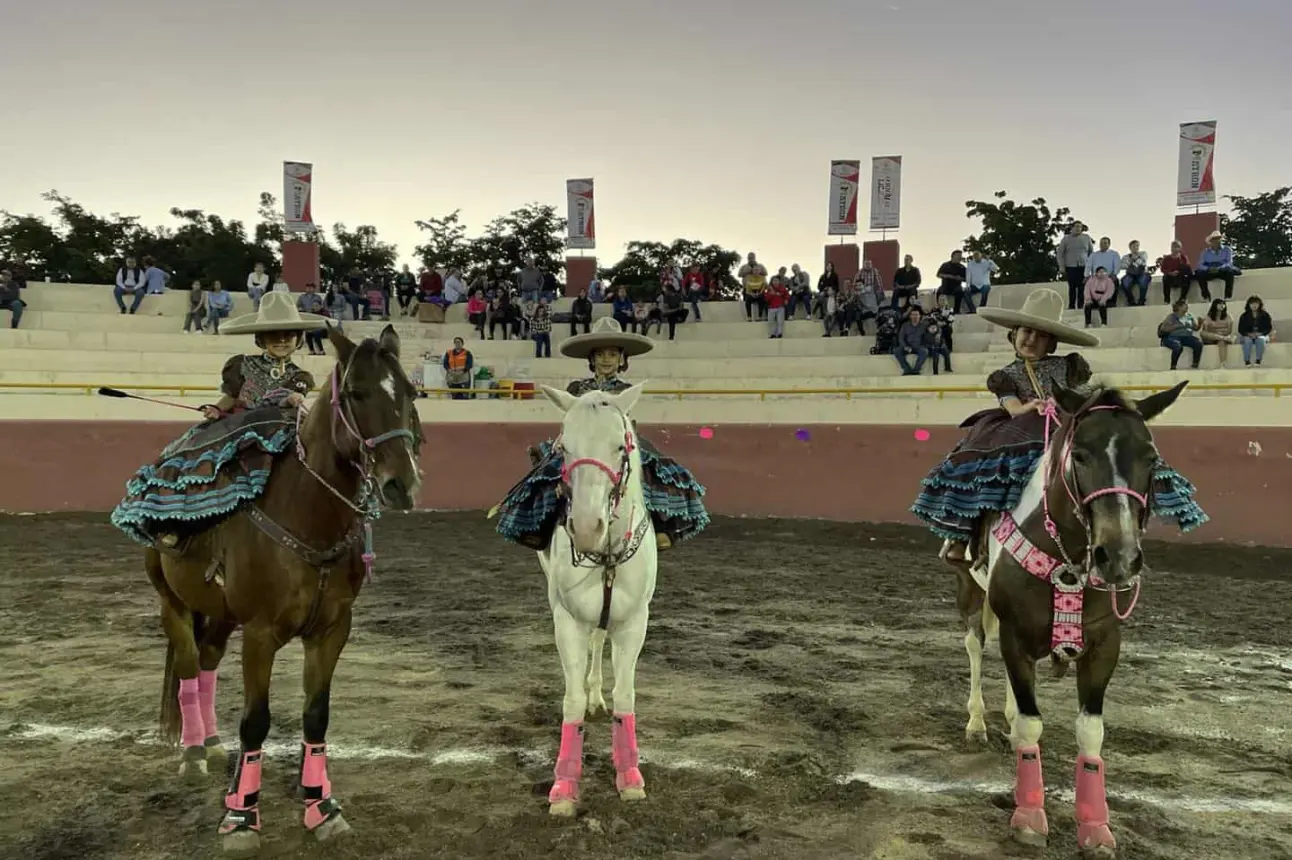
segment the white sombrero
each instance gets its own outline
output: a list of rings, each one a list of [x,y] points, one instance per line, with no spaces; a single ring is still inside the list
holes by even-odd
[[[221,334],[254,334],[275,331],[304,331],[325,328],[328,324],[327,318],[314,314],[301,314],[296,307],[294,296],[290,293],[271,291],[262,296],[259,309],[256,313],[242,315],[232,319],[220,327]]]
[[[575,358],[586,358],[595,350],[608,347],[622,349],[628,357],[649,353],[654,347],[654,342],[646,336],[624,332],[620,324],[612,317],[602,317],[595,322],[590,332],[569,338],[561,343],[560,352],[565,356]]]
[[[1051,335],[1057,341],[1079,346],[1098,346],[1100,341],[1097,336],[1062,323],[1064,299],[1057,291],[1047,288],[1038,288],[1029,293],[1021,309],[1011,310],[993,307],[977,309],[977,316],[991,323],[1010,329],[1025,327]]]
[[[1209,234],[1206,241],[1210,241],[1214,239],[1221,239],[1223,242],[1223,233],[1219,230],[1215,230]]]

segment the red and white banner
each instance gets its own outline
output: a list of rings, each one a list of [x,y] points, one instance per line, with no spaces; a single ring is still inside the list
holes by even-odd
[[[870,212],[870,230],[897,229],[900,225],[900,208],[902,156],[886,156],[872,158],[872,188]]]
[[[566,247],[578,249],[595,249],[594,180],[590,178],[567,180],[567,232]]]
[[[1217,201],[1213,171],[1217,121],[1180,124],[1179,157],[1177,191],[1177,207],[1183,207],[1213,204]]]
[[[833,160],[831,164],[831,172],[829,194],[828,235],[854,235],[858,232],[857,205],[859,186],[860,160]]]
[[[312,163],[307,163],[284,161],[284,182],[283,201],[285,216],[284,230],[288,232],[311,232],[316,229],[313,221],[311,206],[312,184]]]

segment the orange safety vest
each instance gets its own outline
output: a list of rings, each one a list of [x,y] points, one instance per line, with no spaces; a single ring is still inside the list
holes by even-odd
[[[464,349],[459,352],[451,351],[447,354],[447,369],[450,371],[465,371],[467,364],[468,351]]]

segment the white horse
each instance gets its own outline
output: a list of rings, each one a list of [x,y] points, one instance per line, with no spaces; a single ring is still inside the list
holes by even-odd
[[[537,553],[547,579],[556,643],[566,681],[560,747],[549,797],[549,812],[557,816],[573,816],[578,803],[582,764],[584,718],[606,708],[602,692],[602,655],[607,634],[612,642],[613,692],[612,756],[620,798],[626,801],[645,799],[645,785],[638,763],[635,715],[635,669],[644,642],[657,573],[656,537],[643,492],[641,456],[629,413],[642,394],[643,382],[615,395],[592,390],[579,397],[542,385],[543,394],[564,412],[561,434],[556,443],[563,455],[563,483],[569,507],[546,552]]]

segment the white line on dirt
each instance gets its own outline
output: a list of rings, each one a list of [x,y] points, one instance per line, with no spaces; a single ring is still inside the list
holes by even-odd
[[[425,761],[434,766],[492,763],[505,756],[516,756],[532,764],[546,764],[552,762],[549,750],[499,747],[460,748],[426,752],[366,745],[329,742],[328,756],[342,760],[376,761],[386,759]],[[1212,813],[1223,812],[1292,815],[1292,802],[1265,798],[1172,796],[1133,790],[1109,789],[1110,797],[1176,811]],[[941,781],[912,776],[857,771],[834,780],[840,784],[862,782],[882,791],[911,794],[940,794],[961,793],[998,794],[1012,791],[1012,785],[1002,782],[959,780]],[[0,739],[53,740],[75,743],[131,742],[151,746],[162,745],[156,733],[149,731],[125,732],[103,727],[81,727],[44,724],[17,724],[0,733]],[[667,769],[732,773],[747,778],[757,778],[758,772],[749,768],[642,752],[641,761]],[[291,757],[298,753],[300,745],[281,742],[268,742],[264,751],[271,757]],[[1051,792],[1058,800],[1071,803],[1074,799],[1070,789]]]

